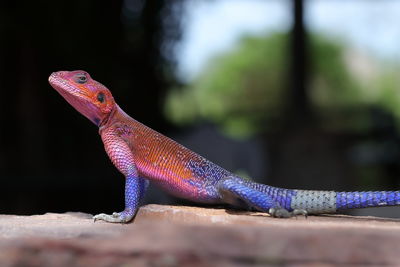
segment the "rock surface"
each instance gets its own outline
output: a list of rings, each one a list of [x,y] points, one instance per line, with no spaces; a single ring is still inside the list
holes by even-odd
[[[93,223],[91,215],[79,213],[51,214],[28,216],[0,215],[0,266],[149,266],[256,266],[275,265],[296,266],[367,265],[378,266],[387,265],[400,266],[400,220],[369,217],[331,216],[314,216],[285,219],[277,219],[261,213],[232,211],[223,209],[176,206],[147,205],[141,208],[134,223],[124,225],[99,222]]]

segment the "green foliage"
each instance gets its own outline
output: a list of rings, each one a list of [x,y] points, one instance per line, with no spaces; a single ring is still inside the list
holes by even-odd
[[[322,110],[327,109],[332,110],[345,109],[354,107],[355,105],[359,105],[362,100],[362,95],[360,83],[352,76],[346,63],[345,62],[345,46],[337,41],[330,40],[320,35],[311,35],[310,42],[310,50],[312,53],[312,59],[314,64],[312,67],[313,72],[310,81],[310,97],[315,109]]]
[[[399,124],[400,120],[400,89],[399,91],[400,83],[400,78],[398,72],[399,66],[388,65],[386,68],[387,70],[382,73],[382,74],[378,76],[377,81],[375,86],[377,91],[379,92],[377,99],[378,104],[384,108],[388,111],[394,114],[398,121]]]
[[[276,33],[263,37],[246,36],[240,39],[235,48],[212,59],[197,78],[190,84],[183,88],[177,88],[172,91],[167,99],[166,106],[167,116],[175,122],[180,124],[189,123],[200,118],[212,121],[221,126],[224,131],[233,136],[245,136],[262,131],[267,131],[278,122],[285,108],[289,102],[287,93],[289,69],[288,58],[288,48],[289,34]],[[400,96],[393,85],[399,82],[397,76],[389,74],[378,79],[373,83],[370,78],[354,73],[349,62],[363,64],[348,47],[336,40],[331,40],[321,35],[311,34],[309,38],[309,53],[312,57],[308,89],[311,105],[315,113],[323,117],[331,116],[335,127],[366,127],[366,112],[353,112],[366,104],[374,104],[378,103],[394,111],[400,116]],[[344,115],[348,110],[352,110],[352,116]]]
[[[277,117],[282,109],[284,94],[284,86],[283,81],[286,67],[285,52],[287,48],[287,34],[275,34],[266,38],[252,37],[248,36],[243,38],[235,49],[225,54],[218,56],[211,61],[197,79],[185,89],[174,89],[167,100],[167,114],[175,121],[181,123],[190,122],[197,117],[202,117],[220,124],[225,130],[234,135],[247,135],[261,128],[258,124],[265,120]]]

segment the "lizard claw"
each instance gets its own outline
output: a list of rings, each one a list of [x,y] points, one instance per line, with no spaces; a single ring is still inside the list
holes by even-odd
[[[95,223],[98,220],[100,220],[112,223],[126,223],[130,221],[133,217],[133,215],[131,216],[128,215],[123,212],[117,213],[119,212],[115,212],[111,215],[105,214],[104,213],[98,214],[92,217]]]
[[[295,211],[294,209],[292,213],[297,219],[297,215],[303,215],[307,220],[308,214],[308,212],[306,210],[302,209],[295,209]]]
[[[308,213],[306,210],[302,209],[296,209],[291,212],[283,208],[271,208],[269,209],[269,213],[272,217],[279,218],[289,218],[295,216],[296,216],[297,219],[297,215],[303,215],[307,218]]]
[[[270,208],[269,211],[269,213],[272,217],[277,218],[287,218],[292,217],[291,213],[287,210],[282,208]]]

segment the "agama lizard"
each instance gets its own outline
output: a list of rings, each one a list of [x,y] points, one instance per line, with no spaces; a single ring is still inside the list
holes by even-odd
[[[149,183],[151,181],[173,195],[182,198],[201,203],[220,204],[228,204],[238,208],[255,210],[269,213],[272,217],[288,217],[299,214],[305,215],[310,214],[333,213],[339,210],[380,206],[400,205],[400,191],[348,192],[297,190],[279,188],[246,180],[226,170],[167,137],[155,131],[130,117],[118,106],[109,90],[102,84],[92,79],[86,71],[77,70],[53,72],[49,78],[50,85],[61,94],[73,107],[99,127],[99,132],[108,155],[115,166],[126,177],[125,188],[125,209],[121,212],[116,212],[111,215],[99,214],[94,216],[94,220],[103,220],[108,222],[125,223],[133,219],[139,207]]]

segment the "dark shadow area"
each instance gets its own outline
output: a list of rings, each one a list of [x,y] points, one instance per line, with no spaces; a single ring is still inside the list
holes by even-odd
[[[122,207],[124,178],[116,171],[105,153],[96,127],[70,107],[46,81],[52,71],[82,69],[88,71],[95,79],[100,81],[111,89],[117,102],[129,114],[156,129],[165,132],[170,129],[161,111],[163,96],[168,87],[174,84],[173,68],[175,63],[169,51],[180,37],[179,13],[181,2],[132,0],[128,1],[60,1],[56,3],[49,1],[34,2],[26,1],[21,2],[3,1],[0,7],[0,89],[3,98],[0,121],[0,193],[1,213],[30,214],[66,211],[80,211],[92,213],[115,210]]]

